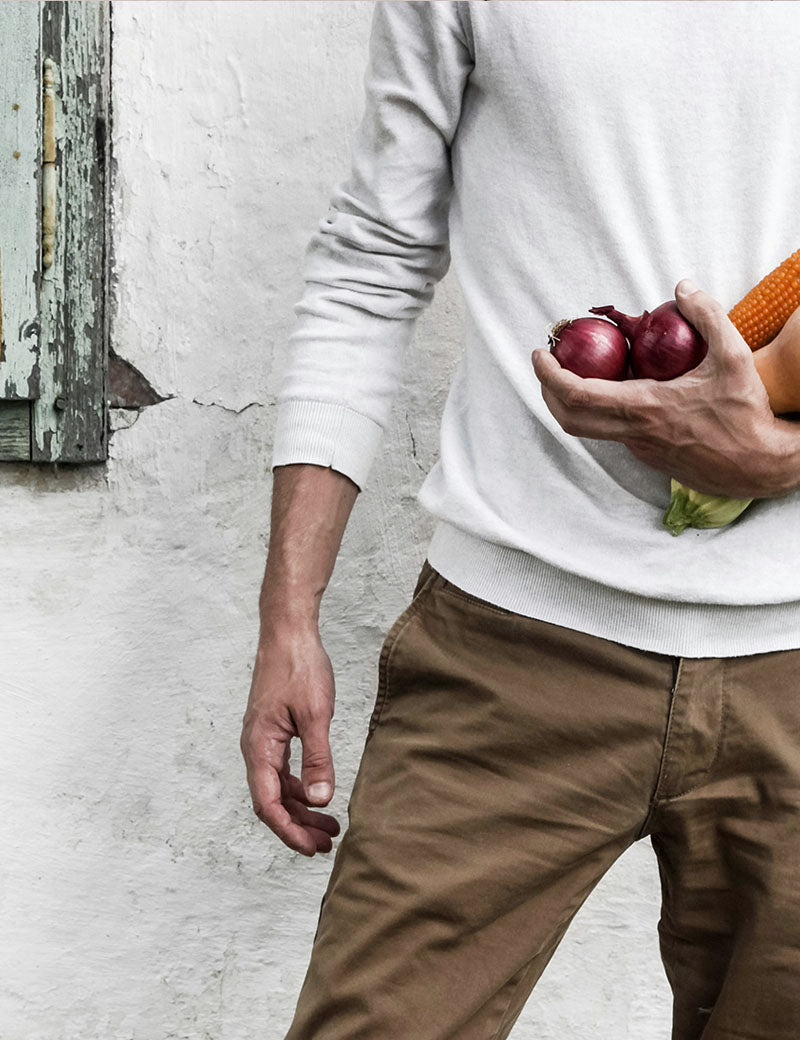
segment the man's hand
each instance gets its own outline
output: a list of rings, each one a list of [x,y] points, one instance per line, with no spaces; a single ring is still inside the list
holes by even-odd
[[[674,380],[630,379],[619,382],[578,376],[562,368],[550,352],[539,348],[532,353],[533,368],[541,383],[544,402],[565,431],[578,437],[619,440],[640,460],[697,491],[737,498],[762,498],[783,496],[799,482],[797,457],[800,450],[800,436],[794,424],[773,416],[766,391],[756,371],[751,351],[719,302],[684,279],[676,285],[675,296],[679,310],[708,343],[708,353],[699,366]]]
[[[339,833],[339,824],[333,816],[308,809],[310,805],[326,805],[330,800],[334,785],[334,773],[329,741],[329,729],[334,710],[334,678],[330,661],[314,626],[299,626],[288,622],[262,631],[255,663],[248,703],[244,716],[240,745],[247,769],[247,778],[255,813],[287,846],[309,857],[332,849],[331,838]],[[297,735],[302,743],[302,780],[291,774],[289,764],[291,739]]]

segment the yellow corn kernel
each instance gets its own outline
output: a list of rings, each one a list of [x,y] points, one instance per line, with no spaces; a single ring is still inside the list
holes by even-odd
[[[772,341],[791,315],[800,305],[800,248],[766,276],[733,307],[727,316],[753,351]]]

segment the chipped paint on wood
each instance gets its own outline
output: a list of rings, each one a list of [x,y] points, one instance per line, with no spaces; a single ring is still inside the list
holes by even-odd
[[[45,57],[43,64],[43,125],[42,198],[42,265],[45,269],[50,267],[52,263],[55,238],[55,214],[57,187],[57,179],[54,104],[55,100],[55,64],[51,58]]]
[[[31,402],[23,400],[12,400],[6,401],[0,400],[0,460],[11,461],[22,461],[30,458],[30,414]]]
[[[39,242],[38,219],[40,140],[40,74],[39,29],[40,5],[36,3],[2,3],[0,7],[0,40],[3,44],[0,65],[0,251],[2,262],[2,352],[0,356],[0,398],[15,399],[36,397],[39,392],[37,363],[39,346],[37,275]]]
[[[70,462],[103,461],[107,456],[106,337],[106,128],[108,116],[109,37],[108,4],[92,0],[75,5],[46,1],[42,13],[42,56],[53,60],[56,72],[55,109],[56,162],[59,178],[55,211],[55,242],[52,265],[43,273],[41,285],[41,383],[48,389],[33,406],[33,460]],[[53,407],[58,398],[63,408]]]
[[[4,354],[0,363],[0,400],[31,399],[29,409],[0,409],[0,459],[71,462],[102,461],[107,458],[106,345],[106,123],[108,116],[109,4],[96,0],[78,4],[45,2],[0,4],[0,104],[4,107],[0,123],[0,241]],[[42,139],[43,86],[48,89],[48,139]],[[19,436],[19,424],[27,411],[32,426],[27,440]],[[42,169],[57,180],[49,191],[42,191]],[[43,221],[42,204],[49,200],[52,206]],[[52,83],[43,84],[44,63]],[[53,261],[43,265],[43,252]]]

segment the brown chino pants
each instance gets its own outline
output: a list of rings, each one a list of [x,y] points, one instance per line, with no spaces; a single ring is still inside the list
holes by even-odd
[[[378,693],[348,808],[349,824],[340,841],[322,904],[310,961],[287,1040],[499,1040],[506,1037],[575,914],[604,873],[633,842],[650,834],[663,886],[659,946],[674,999],[672,1040],[798,1040],[800,1023],[800,650],[722,659],[686,659],[644,651],[496,608],[449,583],[425,561],[411,602],[392,626],[380,652]]]

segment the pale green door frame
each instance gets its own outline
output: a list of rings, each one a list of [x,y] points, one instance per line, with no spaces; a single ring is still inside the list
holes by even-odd
[[[107,194],[110,51],[110,3],[93,0],[74,2],[7,0],[0,5],[0,340],[0,461],[63,462],[95,462],[107,459]],[[53,232],[52,258],[43,262],[43,224]],[[45,118],[47,93],[53,119]]]

